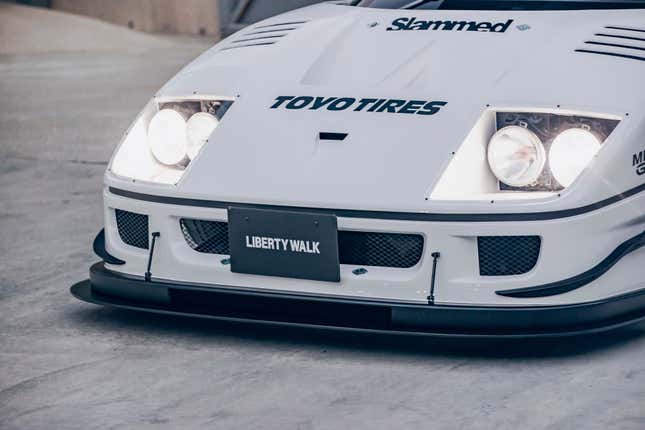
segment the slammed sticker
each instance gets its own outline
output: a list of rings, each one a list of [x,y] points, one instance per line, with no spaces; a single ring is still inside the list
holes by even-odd
[[[275,99],[271,109],[278,109],[280,108],[292,110],[316,110],[325,109],[329,111],[343,111],[389,113],[407,114],[428,115],[434,115],[449,103],[442,101],[390,99],[341,97],[288,96],[278,96]]]
[[[274,237],[252,236],[245,235],[245,246],[249,248],[270,250],[312,254],[320,254],[320,242],[314,241],[291,239],[287,239]]]
[[[429,31],[462,31],[479,32],[502,33],[506,32],[513,22],[512,19],[500,23],[469,21],[432,20],[420,20],[415,17],[404,17],[393,20],[392,25],[385,30],[390,31],[410,31],[414,30]]]

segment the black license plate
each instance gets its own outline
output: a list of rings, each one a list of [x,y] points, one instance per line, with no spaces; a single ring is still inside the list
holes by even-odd
[[[337,218],[333,215],[232,207],[228,208],[229,236],[232,272],[240,273],[284,277],[331,282],[340,282],[340,276],[337,233]]]

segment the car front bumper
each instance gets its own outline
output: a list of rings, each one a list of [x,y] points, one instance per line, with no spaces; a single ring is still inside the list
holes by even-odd
[[[247,321],[286,325],[324,327],[336,329],[447,336],[492,337],[531,337],[562,336],[603,331],[645,320],[645,289],[597,301],[575,304],[547,306],[468,306],[417,304],[393,301],[357,299],[348,297],[298,294],[256,289],[182,283],[155,280],[147,282],[143,277],[120,274],[106,269],[103,263],[97,263],[90,269],[90,278],[71,287],[72,294],[80,300],[100,305],[159,313],[235,321]]]
[[[540,217],[549,215],[548,219],[508,219],[506,214],[468,215],[448,216],[418,213],[389,213],[327,209],[314,210],[337,215],[339,231],[409,234],[423,235],[425,243],[420,262],[411,268],[364,266],[357,264],[341,264],[340,283],[311,281],[279,277],[244,274],[231,271],[229,253],[213,254],[198,252],[189,246],[180,226],[181,219],[203,220],[227,223],[229,203],[161,197],[126,192],[108,188],[104,191],[105,209],[105,250],[123,264],[108,264],[106,268],[127,276],[143,276],[151,259],[149,249],[138,249],[124,243],[116,221],[115,210],[147,215],[149,232],[161,234],[155,245],[151,274],[152,279],[199,285],[235,287],[265,291],[277,291],[287,294],[337,297],[342,296],[358,300],[374,300],[426,304],[432,284],[431,280],[436,273],[435,303],[443,305],[494,306],[546,306],[585,303],[608,299],[645,288],[642,277],[642,262],[645,255],[644,218],[645,193],[625,195],[623,199],[600,208],[594,207],[581,214],[537,213]],[[481,274],[478,247],[479,237],[540,236],[541,244],[537,264],[527,273],[511,276],[485,276]],[[301,208],[247,205],[264,209],[301,210]],[[433,256],[436,252],[441,256],[435,271]]]

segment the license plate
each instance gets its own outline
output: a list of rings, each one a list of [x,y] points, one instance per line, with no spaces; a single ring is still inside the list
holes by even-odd
[[[238,273],[273,276],[332,282],[340,282],[340,271],[337,234],[337,220],[334,215],[310,213],[229,207],[228,211],[229,237],[232,271]]]

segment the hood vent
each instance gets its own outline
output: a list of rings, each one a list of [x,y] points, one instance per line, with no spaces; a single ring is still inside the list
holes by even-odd
[[[584,42],[584,46],[575,50],[575,52],[621,58],[645,62],[645,28],[639,28],[627,26],[613,26],[605,26],[602,31],[595,33],[593,38]]]
[[[280,41],[280,40],[307,23],[307,21],[293,21],[289,22],[285,22],[256,26],[247,29],[235,35],[221,50],[227,50],[252,47],[257,47],[273,45]]]

